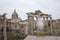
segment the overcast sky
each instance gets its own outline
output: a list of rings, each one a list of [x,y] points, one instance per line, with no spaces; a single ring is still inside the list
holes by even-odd
[[[29,12],[34,12],[36,10],[40,10],[44,13],[49,14],[51,14],[54,20],[55,19],[60,18],[60,0],[0,0],[0,14],[7,13],[9,13],[7,15],[8,19],[9,17],[10,19],[13,12],[15,8],[17,13],[18,13],[19,17],[21,17],[21,19],[26,19],[27,17],[26,13]]]

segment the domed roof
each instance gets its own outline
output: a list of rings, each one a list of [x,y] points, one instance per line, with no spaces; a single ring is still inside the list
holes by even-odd
[[[15,9],[12,15],[18,15]]]
[[[15,9],[14,12],[12,14],[12,18],[18,18],[18,15]]]

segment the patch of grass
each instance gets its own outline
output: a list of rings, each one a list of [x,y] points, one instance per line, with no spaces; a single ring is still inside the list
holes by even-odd
[[[38,36],[49,36],[53,35],[49,32],[45,32],[47,33],[42,33],[35,35]]]
[[[22,40],[26,37],[25,36],[21,34],[17,35],[8,34],[10,35],[7,36],[8,40]]]

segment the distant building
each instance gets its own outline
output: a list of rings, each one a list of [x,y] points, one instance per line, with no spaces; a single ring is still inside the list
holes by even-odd
[[[14,12],[13,11],[11,19],[7,19],[7,28],[8,26],[9,30],[16,31],[16,30],[20,32],[20,33],[29,34],[25,31],[27,30],[26,27],[28,27],[28,21],[23,20],[20,18],[19,18],[17,13],[15,9]]]

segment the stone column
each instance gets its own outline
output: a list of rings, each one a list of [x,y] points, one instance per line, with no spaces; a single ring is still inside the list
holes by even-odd
[[[36,23],[33,18],[33,23],[34,27],[33,29],[35,32],[36,27]],[[36,17],[35,16],[35,18],[36,18]]]
[[[33,36],[34,33],[34,17],[32,15],[31,20],[31,32]]]
[[[43,17],[44,23],[45,26],[45,17]]]
[[[48,17],[46,17],[46,20],[47,32],[49,32],[48,27]]]
[[[4,19],[4,23],[3,32],[4,40],[7,40],[6,29],[6,14],[3,15]]]
[[[46,30],[45,25],[46,27],[45,17],[43,17],[44,29],[45,30]],[[43,30],[43,32],[44,32],[44,31]]]
[[[52,23],[52,17],[50,17],[50,22],[51,30],[51,34],[53,34]]]
[[[30,16],[28,14],[28,34],[30,34]]]
[[[34,28],[33,21],[33,17],[32,16],[28,16],[28,20],[29,26],[28,24],[29,30],[29,34],[33,35],[33,26]]]
[[[36,34],[39,34],[39,30],[36,24],[37,29],[36,32],[37,30]],[[35,21],[38,21],[38,19],[37,15],[36,18],[37,20]]]
[[[26,29],[25,33],[28,34],[28,26],[27,23],[25,29],[26,27],[25,31]]]

